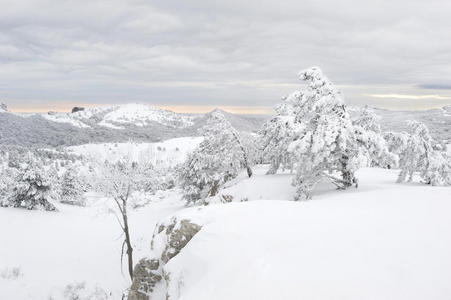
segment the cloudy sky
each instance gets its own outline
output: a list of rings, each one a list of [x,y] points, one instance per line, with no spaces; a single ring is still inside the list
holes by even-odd
[[[220,106],[232,111],[257,113],[268,112],[282,96],[296,89],[299,85],[296,75],[299,70],[312,66],[320,66],[329,78],[339,86],[350,104],[364,104],[393,109],[422,109],[451,105],[451,1],[380,0],[374,1],[234,0],[127,0],[0,0],[0,99],[15,111],[66,110],[75,105],[103,105],[133,102],[154,104],[182,111],[203,111]]]

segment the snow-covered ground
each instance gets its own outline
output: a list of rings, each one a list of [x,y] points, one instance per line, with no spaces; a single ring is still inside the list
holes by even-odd
[[[20,300],[25,299],[31,300],[48,299],[50,295],[56,300],[73,298],[64,298],[64,292],[68,285],[87,284],[87,295],[91,294],[97,286],[112,295],[109,299],[121,299],[121,294],[131,284],[125,263],[121,274],[120,257],[122,240],[121,230],[114,215],[107,210],[113,203],[105,203],[106,199],[91,199],[96,195],[91,195],[90,202],[95,202],[93,206],[82,208],[61,204],[57,205],[59,212],[30,211],[11,208],[0,208],[0,235],[2,239],[0,246],[0,299]],[[180,194],[169,193],[157,194],[150,205],[134,211],[130,215],[130,224],[134,246],[134,257],[136,262],[145,255],[149,247],[155,223],[162,217],[173,213],[184,207],[180,199]],[[18,276],[13,276],[14,268],[19,268]]]
[[[171,290],[173,295],[180,294],[180,299],[393,299],[449,299],[451,295],[451,219],[448,214],[451,209],[451,189],[443,187],[432,187],[419,184],[395,184],[396,173],[389,170],[365,169],[359,172],[361,179],[360,188],[337,193],[322,184],[312,201],[302,202],[272,201],[281,200],[290,193],[282,193],[279,198],[274,195],[274,189],[283,191],[282,186],[268,184],[260,176],[242,181],[231,190],[241,185],[247,191],[253,186],[253,198],[267,200],[209,206],[200,210],[182,211],[182,216],[204,225],[202,229],[178,255],[165,268],[181,281],[179,290]]]
[[[128,158],[135,161],[146,161],[150,162],[155,166],[173,166],[184,161],[188,153],[193,151],[203,139],[203,137],[183,137],[181,138],[176,138],[156,143],[136,143],[132,142],[124,143],[114,143],[88,144],[77,146],[68,147],[67,149],[71,152],[101,161],[108,160],[113,162],[123,158]]]
[[[220,193],[234,196],[237,202],[245,198],[250,201],[224,204],[211,204],[207,207],[184,209],[177,191],[159,192],[152,203],[143,208],[133,211],[130,218],[135,251],[135,261],[150,253],[150,241],[156,222],[175,214],[184,216],[204,226],[181,252],[164,267],[176,278],[180,279],[174,299],[377,299],[451,299],[451,217],[451,189],[444,187],[433,187],[420,184],[395,184],[397,172],[393,170],[365,169],[359,171],[360,187],[339,192],[326,184],[321,184],[315,192],[313,200],[305,202],[283,201],[292,199],[295,190],[290,186],[291,176],[287,174],[264,176],[265,167],[258,167],[251,179],[243,177]],[[121,240],[120,229],[113,215],[107,213],[102,200],[84,209],[59,204],[59,213],[0,208],[0,299],[48,299],[49,295],[61,300],[66,285],[84,282],[112,293],[111,299],[120,299],[120,293],[130,284],[125,268],[122,276],[119,261]],[[21,268],[17,276],[13,268]]]

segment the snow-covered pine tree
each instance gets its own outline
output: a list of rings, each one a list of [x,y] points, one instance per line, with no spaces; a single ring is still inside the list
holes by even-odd
[[[50,211],[55,211],[56,207],[51,202],[53,199],[51,182],[47,176],[42,163],[29,153],[26,165],[22,166],[16,179],[16,184],[12,191],[11,195],[3,205],[7,206],[30,209],[40,209]]]
[[[247,152],[238,133],[226,119],[220,111],[216,110],[210,113],[205,127],[201,130],[205,137],[195,151],[189,155],[186,161],[181,168],[180,173],[181,184],[184,191],[184,197],[188,204],[194,203],[207,197],[216,195],[221,185],[230,180],[236,177],[240,168],[246,168],[249,178],[252,174]]]
[[[61,202],[74,205],[85,206],[86,202],[84,195],[84,186],[82,181],[78,175],[77,172],[73,166],[70,166],[64,173],[62,177],[61,185],[60,189],[61,193]]]
[[[399,166],[401,170],[398,176],[398,182],[412,181],[415,172],[419,172],[419,174],[425,183],[433,185],[451,185],[451,178],[450,174],[451,168],[451,163],[449,157],[442,151],[434,150],[433,146],[434,142],[426,125],[417,121],[408,121],[408,123],[410,134],[402,134],[403,144],[399,151]]]
[[[450,156],[446,154],[447,153],[443,151],[435,150],[434,151],[429,158],[429,163],[427,168],[422,171],[421,175],[425,182],[430,184],[434,186],[451,186],[451,160]]]
[[[261,142],[262,142],[261,138],[258,134],[252,133],[241,132],[240,136],[242,144],[248,155],[248,159],[250,164],[252,165],[259,164],[263,163],[263,158],[262,147]]]
[[[379,117],[372,110],[365,106],[361,111],[353,120],[353,124],[357,141],[360,147],[359,148],[362,156],[366,158],[368,166],[387,167],[394,165],[396,162],[397,157],[389,151],[388,147],[381,130],[379,122]]]
[[[327,178],[339,188],[343,189],[358,184],[354,173],[358,167],[357,159],[359,151],[359,145],[355,136],[352,123],[341,94],[330,81],[323,74],[319,68],[313,67],[299,73],[299,77],[302,81],[306,81],[307,85],[303,90],[297,91],[288,96],[285,101],[292,104],[295,117],[294,122],[294,139],[291,143],[288,150],[293,154],[297,162],[296,176],[293,183],[297,188],[296,200],[307,199],[311,198],[311,191],[321,178]]]
[[[406,150],[407,146],[408,146],[409,134],[405,132],[385,132],[383,135],[385,141],[389,152],[395,157],[394,161],[386,167],[390,169],[393,168],[399,168],[400,162],[402,155]]]
[[[292,154],[288,150],[288,145],[292,142],[294,135],[294,113],[291,104],[285,102],[278,105],[275,109],[277,115],[264,124],[263,128],[260,132],[262,143],[262,150],[264,159],[270,163],[270,167],[266,174],[276,174],[281,165],[285,168],[293,169],[293,159]]]
[[[248,177],[252,177],[252,171],[249,159],[247,150],[242,142],[241,137],[239,133],[231,124],[220,110],[216,109],[209,114],[206,124],[201,130],[204,136],[212,142],[212,145],[216,144],[218,147],[220,143],[228,143],[227,147],[223,148],[223,150],[227,151],[237,157],[239,161],[241,166],[246,170]]]

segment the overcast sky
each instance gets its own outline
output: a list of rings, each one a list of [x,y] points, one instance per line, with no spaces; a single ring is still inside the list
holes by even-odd
[[[16,111],[55,110],[66,110],[75,105],[102,105],[133,102],[154,104],[184,111],[200,111],[219,106],[233,111],[258,113],[268,111],[286,94],[296,89],[299,85],[296,75],[299,70],[312,66],[319,66],[328,77],[339,86],[350,104],[364,104],[393,109],[421,109],[451,105],[451,1],[424,1],[406,0],[374,1],[232,0],[164,0],[158,1],[132,0],[128,1],[110,0],[0,0],[0,100]]]

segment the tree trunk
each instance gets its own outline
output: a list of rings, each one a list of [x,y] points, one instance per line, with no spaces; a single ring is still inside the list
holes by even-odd
[[[247,174],[249,178],[251,177],[253,173],[252,170],[249,165],[246,151],[245,150],[237,133],[235,132],[233,132],[233,135],[240,148],[242,152],[243,157],[244,167],[246,168]]]
[[[133,248],[131,244],[131,239],[129,231],[128,220],[127,214],[126,201],[123,201],[123,211],[122,215],[124,224],[123,230],[125,235],[125,240],[127,248],[127,251],[126,251],[128,259],[128,269],[131,280],[133,281]]]

